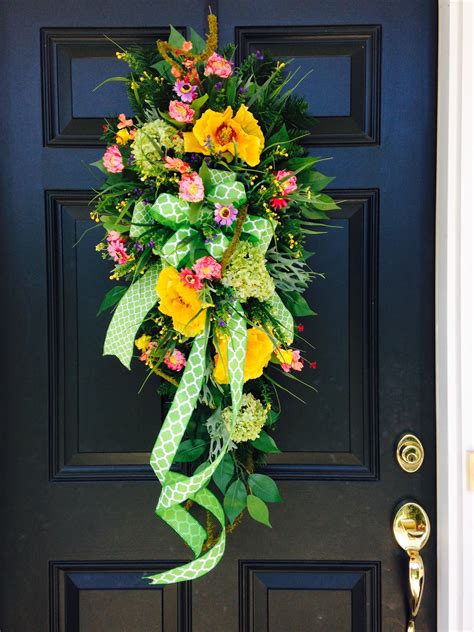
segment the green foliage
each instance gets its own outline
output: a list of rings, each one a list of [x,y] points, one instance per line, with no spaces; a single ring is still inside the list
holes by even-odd
[[[224,510],[231,524],[232,524],[240,513],[245,509],[247,502],[247,492],[244,483],[240,480],[235,480],[229,487],[224,497]]]
[[[213,480],[221,492],[225,494],[227,487],[234,475],[235,469],[234,462],[230,454],[226,454],[218,466],[213,476]]]
[[[247,508],[250,516],[255,520],[271,528],[271,525],[269,521],[269,512],[268,508],[264,502],[258,497],[254,495],[249,495],[247,498]]]
[[[199,439],[190,439],[188,440],[182,441],[175,455],[174,462],[178,463],[187,462],[191,462],[199,458],[204,452],[209,442]]]
[[[250,488],[253,494],[260,498],[262,500],[268,502],[281,502],[281,497],[277,486],[273,479],[266,475],[255,473],[249,475],[248,482]]]
[[[262,430],[259,437],[251,442],[252,446],[262,452],[267,453],[277,453],[281,452],[277,446],[273,438],[269,434]]]
[[[102,301],[98,311],[97,316],[101,314],[111,308],[115,306],[120,300],[127,290],[127,286],[113,286],[107,293]]]

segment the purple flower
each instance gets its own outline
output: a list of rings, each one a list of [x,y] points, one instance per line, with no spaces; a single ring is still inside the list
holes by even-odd
[[[147,245],[148,248],[154,248],[155,244],[156,243],[152,240],[150,240]]]
[[[194,86],[183,80],[177,80],[173,89],[183,102],[191,103],[197,96],[197,86]]]
[[[138,252],[142,252],[144,248],[143,244],[140,242],[136,242],[134,246],[135,250]]]
[[[219,91],[221,90],[223,86],[223,82],[220,81],[215,84],[215,88],[218,92]]]
[[[263,61],[264,59],[264,55],[260,52],[262,51],[257,50],[256,52],[255,50],[255,55],[257,60],[259,61]]]
[[[229,226],[235,221],[238,212],[236,208],[231,204],[227,205],[223,205],[219,203],[215,203],[215,222],[220,225],[224,225]]]
[[[219,326],[221,327],[225,327],[227,325],[226,321],[221,318],[219,321]]]

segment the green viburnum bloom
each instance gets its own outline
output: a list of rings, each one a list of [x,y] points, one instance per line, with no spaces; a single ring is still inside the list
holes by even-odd
[[[243,394],[241,406],[231,438],[236,443],[248,441],[256,439],[260,434],[262,428],[265,424],[268,412],[260,400],[256,398],[250,393]],[[222,410],[222,417],[227,428],[230,427],[232,416],[232,409],[230,406]]]
[[[247,241],[242,241],[239,244],[226,269],[222,280],[223,284],[233,288],[239,301],[245,302],[252,297],[261,301],[265,301],[271,298],[275,291],[275,284],[266,267],[266,262],[264,254],[260,251],[258,247]]]
[[[159,119],[144,124],[141,128],[137,129],[131,148],[133,154],[137,165],[144,176],[158,176],[163,172],[164,164],[162,159],[166,150],[172,149],[177,153],[182,153],[184,148],[183,138],[178,134],[176,129],[164,121]]]

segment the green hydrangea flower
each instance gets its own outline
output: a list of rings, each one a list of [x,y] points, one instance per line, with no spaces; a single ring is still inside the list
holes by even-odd
[[[266,421],[268,412],[260,400],[256,398],[250,393],[243,394],[241,406],[231,438],[236,443],[253,440],[257,438]],[[227,428],[230,427],[232,416],[232,408],[229,406],[222,410],[222,417]]]
[[[223,279],[224,284],[233,288],[237,297],[241,302],[245,302],[251,297],[258,299],[260,301],[265,301],[271,298],[275,291],[275,284],[266,267],[266,261],[264,255],[258,247],[247,241],[240,242],[227,267],[224,274]]]
[[[162,173],[164,167],[162,158],[166,150],[173,149],[177,153],[182,153],[184,149],[184,141],[176,129],[164,121],[159,119],[144,124],[141,128],[137,129],[134,140],[131,147],[137,165],[144,176],[157,176]]]

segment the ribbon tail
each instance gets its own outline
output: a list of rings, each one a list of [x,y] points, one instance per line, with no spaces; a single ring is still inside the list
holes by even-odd
[[[126,368],[130,368],[130,364],[133,353],[135,336],[147,313],[151,310],[158,300],[155,287],[159,268],[159,264],[155,264],[137,281],[131,285],[119,302],[108,328],[103,351],[103,355],[115,355]]]

